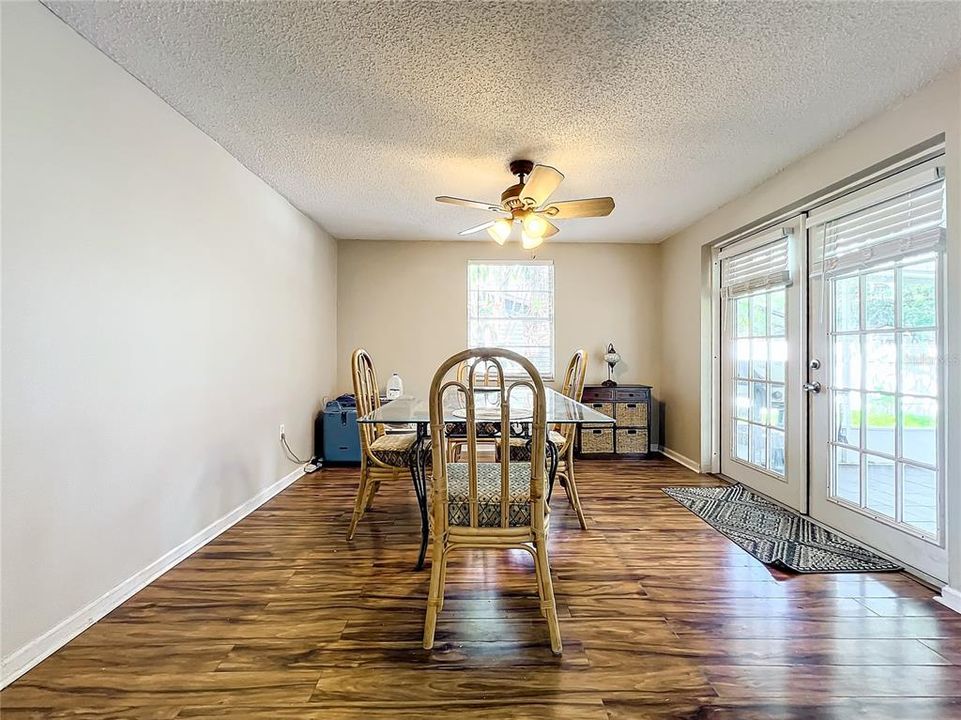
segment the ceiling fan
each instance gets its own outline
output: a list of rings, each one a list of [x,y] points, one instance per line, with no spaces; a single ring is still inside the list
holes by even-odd
[[[548,199],[564,179],[564,175],[551,166],[536,164],[528,160],[514,160],[509,165],[510,172],[518,177],[518,182],[502,192],[500,204],[443,196],[435,197],[438,202],[453,204],[507,215],[461,231],[459,235],[467,235],[486,230],[489,236],[502,246],[510,237],[515,220],[521,224],[521,245],[526,249],[536,248],[546,239],[558,233],[560,229],[550,220],[591,217],[601,217],[609,215],[614,208],[614,200],[610,197],[594,198],[548,203]]]

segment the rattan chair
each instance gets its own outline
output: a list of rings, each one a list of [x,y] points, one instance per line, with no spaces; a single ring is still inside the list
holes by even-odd
[[[569,503],[574,510],[582,530],[587,527],[577,488],[574,467],[574,452],[576,429],[575,424],[556,424],[550,430],[548,436],[551,443],[555,445],[558,454],[557,479],[565,489]],[[584,349],[579,349],[572,356],[565,374],[561,392],[566,396],[580,402],[585,382],[587,365],[587,354]],[[511,461],[524,461],[529,459],[530,453],[527,439],[515,437],[511,439]]]
[[[545,497],[546,395],[541,377],[532,363],[518,353],[496,348],[480,348],[461,352],[445,361],[434,375],[429,396],[432,444],[433,481],[431,491],[433,516],[432,567],[423,640],[425,649],[432,649],[438,615],[442,609],[448,557],[452,551],[463,549],[523,549],[533,555],[541,610],[548,623],[551,647],[554,653],[561,654],[562,647],[547,549],[547,511]],[[474,400],[474,372],[469,373],[467,383],[446,379],[450,370],[467,358],[475,362],[490,360],[496,368],[500,428],[507,428],[511,425],[510,400],[517,393],[530,394],[531,418],[522,420],[531,426],[531,459],[526,462],[510,462],[510,452],[500,453],[500,462],[478,462],[476,427],[478,417]],[[462,394],[467,432],[467,461],[462,463],[449,462],[446,450],[445,396]],[[511,361],[522,367],[529,379],[517,380],[506,387],[501,359]],[[503,442],[511,436],[505,431],[496,442]]]
[[[347,535],[348,541],[353,538],[357,526],[364,513],[370,508],[382,480],[398,480],[403,474],[409,477],[411,456],[415,451],[416,434],[412,432],[388,433],[383,424],[358,424],[361,449],[360,479],[353,512]],[[358,417],[362,417],[380,407],[381,403],[376,373],[370,355],[363,349],[356,349],[351,358],[353,382]]]
[[[490,386],[494,382],[492,374],[493,365],[484,362],[475,367],[471,360],[466,360],[458,365],[456,377],[457,381],[466,385],[472,368],[475,376],[475,384],[483,387]],[[459,461],[462,453],[466,446],[466,429],[464,423],[449,423],[447,427],[447,438],[448,460],[452,462]],[[478,433],[478,440],[490,444],[499,433],[499,428],[495,429],[495,423],[482,424]]]

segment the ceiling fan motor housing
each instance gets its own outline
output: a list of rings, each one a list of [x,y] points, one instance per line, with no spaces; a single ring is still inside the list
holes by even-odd
[[[524,183],[517,183],[507,188],[501,195],[501,202],[503,207],[508,210],[521,209],[524,204],[520,197],[521,192],[524,187]]]
[[[514,160],[509,163],[510,174],[517,175],[529,176],[533,170],[534,164],[531,160]]]

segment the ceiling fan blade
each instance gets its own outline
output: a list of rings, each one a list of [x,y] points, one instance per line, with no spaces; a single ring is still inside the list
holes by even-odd
[[[458,234],[462,236],[471,234],[485,230],[494,225],[496,221],[490,221],[485,223],[469,228],[459,232]]]
[[[496,212],[504,212],[503,207],[490,203],[446,196],[439,196],[434,199],[439,202],[444,203],[467,207],[471,208]]]
[[[535,165],[529,176],[525,185],[520,194],[521,199],[536,208],[542,205],[558,187],[564,178],[563,174],[553,167],[544,165]]]
[[[550,204],[539,212],[553,219],[563,219],[608,216],[616,206],[612,197],[603,197],[559,202]]]
[[[560,230],[557,226],[550,222],[545,218],[543,218],[546,224],[547,224],[547,228],[543,235],[545,239],[557,234]]]

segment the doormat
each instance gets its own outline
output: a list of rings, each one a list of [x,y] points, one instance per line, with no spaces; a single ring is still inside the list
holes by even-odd
[[[773,503],[739,484],[725,487],[666,487],[663,491],[763,563],[800,573],[887,572],[902,570],[900,566],[825,529],[797,513]]]

